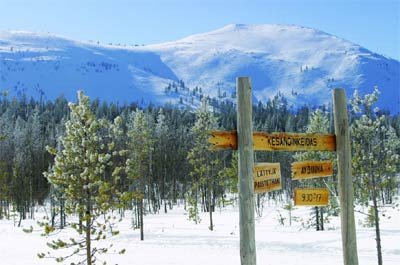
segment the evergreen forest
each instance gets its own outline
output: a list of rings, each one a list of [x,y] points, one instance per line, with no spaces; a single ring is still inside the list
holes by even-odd
[[[77,246],[77,250],[87,250],[87,265],[95,258],[95,253],[87,239],[99,240],[112,225],[102,226],[98,220],[112,223],[104,214],[115,213],[121,218],[131,218],[132,228],[141,230],[141,239],[144,240],[145,215],[169,211],[178,205],[184,207],[190,220],[196,222],[209,222],[209,229],[213,230],[212,213],[218,208],[237,203],[237,153],[231,150],[212,152],[207,140],[211,130],[236,130],[236,106],[231,101],[203,100],[203,106],[197,110],[171,105],[160,106],[135,104],[121,105],[89,98],[79,91],[76,103],[70,103],[63,97],[47,102],[25,97],[9,98],[5,93],[0,100],[0,219],[13,219],[16,226],[20,226],[23,219],[34,219],[38,207],[46,207],[50,218],[41,222],[46,232],[50,233],[71,224],[83,237],[82,241],[69,243]],[[400,153],[400,117],[374,107],[380,92],[376,89],[372,93],[363,97],[355,93],[352,97],[349,107],[351,125],[354,184],[356,203],[370,208],[366,214],[371,225],[379,228],[379,207],[391,203],[399,193]],[[266,102],[259,102],[253,106],[253,130],[268,132],[306,132],[333,133],[333,116],[330,106],[315,107],[305,106],[293,109],[282,95],[278,95]],[[267,202],[284,202],[288,211],[293,208],[291,201],[294,188],[299,186],[328,187],[332,198],[338,197],[336,176],[305,182],[291,180],[291,162],[306,160],[331,160],[335,163],[335,155],[327,152],[256,152],[255,162],[281,162],[282,190],[256,195],[256,214],[261,217]],[[339,214],[338,201],[333,198],[327,207],[316,207],[308,226],[324,231],[324,220],[330,216]],[[65,247],[66,242],[55,241],[50,244],[53,249]],[[209,212],[209,220],[200,220],[199,212]],[[69,223],[68,217],[75,217],[77,223]],[[124,215],[129,210],[133,215]]]

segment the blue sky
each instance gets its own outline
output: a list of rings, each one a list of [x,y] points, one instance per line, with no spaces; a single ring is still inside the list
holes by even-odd
[[[192,34],[210,31],[232,23],[255,24],[273,23],[282,24],[294,24],[318,29],[349,40],[375,52],[400,60],[400,0],[295,0],[137,0],[0,0],[0,30],[26,30],[52,33],[79,40],[94,40],[104,43],[149,44],[175,40]]]

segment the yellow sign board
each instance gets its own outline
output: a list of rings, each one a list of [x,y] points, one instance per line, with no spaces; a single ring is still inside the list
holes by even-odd
[[[255,193],[260,193],[283,189],[282,188],[281,181],[281,176],[280,163],[256,163],[253,169],[254,188]]]
[[[304,161],[300,162],[296,162],[292,163],[292,180],[308,179],[331,176],[333,173],[333,169],[332,162],[330,161]]]
[[[212,144],[212,149],[231,149],[236,150],[238,149],[237,138],[237,132],[235,131],[211,131],[210,133],[211,135],[208,140],[208,142]]]
[[[333,151],[336,149],[335,136],[330,134],[321,134],[289,133],[271,133],[255,132],[253,135],[254,150],[281,151]]]
[[[294,205],[299,206],[324,206],[328,205],[329,201],[329,190],[325,188],[296,188],[294,192]]]
[[[332,134],[319,134],[313,133],[309,134],[301,133],[275,133],[253,132],[253,147],[255,151],[262,151],[260,150],[269,151],[336,151],[336,137]],[[212,131],[209,140],[213,149],[237,149],[237,131]]]

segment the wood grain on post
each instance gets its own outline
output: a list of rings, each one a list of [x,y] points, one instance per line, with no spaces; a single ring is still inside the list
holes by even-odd
[[[341,215],[341,221],[342,243],[344,265],[358,265],[358,260],[357,245],[353,203],[354,199],[352,178],[351,159],[350,138],[348,117],[347,110],[346,95],[344,89],[334,89],[333,92],[334,117],[336,140],[339,188]]]
[[[255,227],[254,208],[253,166],[254,166],[252,126],[252,91],[249,78],[245,77],[239,77],[237,80],[237,95],[238,99],[237,106],[237,126],[238,160],[239,182],[239,215],[240,237],[240,247],[241,265],[256,265]]]

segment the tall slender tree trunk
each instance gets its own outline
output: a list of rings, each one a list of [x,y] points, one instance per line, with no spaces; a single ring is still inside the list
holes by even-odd
[[[152,202],[151,204],[152,200],[152,191],[151,184],[148,185],[148,189],[147,193],[145,192],[144,194],[147,194],[147,203],[148,211],[151,215],[152,211],[151,206]],[[143,204],[144,206],[144,202],[143,200]]]
[[[173,175],[172,184],[172,200],[175,205],[177,202],[177,187],[175,186],[177,186],[176,182],[177,184],[175,173],[175,163],[173,163],[173,170],[172,177]],[[170,209],[171,211],[171,208]]]
[[[213,210],[212,203],[213,205],[212,198],[212,194],[211,181],[209,178],[208,191],[208,206],[209,214],[210,224],[209,228],[212,232],[213,230],[213,218],[212,214]]]
[[[86,212],[85,217],[86,225],[85,229],[86,235],[86,249],[87,265],[92,265],[92,260],[91,241],[91,200],[90,192],[89,188],[87,188],[86,193]]]
[[[91,240],[91,236],[90,234],[91,230],[90,225],[91,227],[90,220],[90,213],[87,213],[88,216],[86,218],[86,251],[87,261],[87,265],[92,265]]]
[[[6,212],[7,220],[11,219],[10,218],[10,204],[7,200],[6,205]]]
[[[81,213],[79,213],[79,218],[78,216],[79,220],[79,226],[78,224],[79,228],[79,233],[82,233],[83,229],[83,214]]]
[[[63,198],[61,198],[60,201],[60,228],[63,229],[65,227],[66,223],[65,205],[65,202]]]
[[[19,217],[18,227],[22,226],[21,225],[21,223],[23,218],[23,214],[24,213],[20,212],[20,219]]]
[[[138,214],[137,207],[138,209],[137,203],[138,205],[136,198],[134,201],[133,199],[132,206],[132,215],[133,213],[132,220],[132,228],[134,229],[138,228],[138,217],[137,219]]]
[[[54,198],[52,194],[51,196],[50,204],[51,214],[51,226],[54,227],[55,227],[55,220],[56,212]]]
[[[164,203],[164,213],[167,213],[167,194],[166,188],[167,176],[167,166],[166,168],[167,160],[167,153],[164,147],[164,155],[163,172],[162,189],[161,195],[162,193],[162,199]],[[170,195],[171,192],[169,192],[169,195]],[[170,199],[172,198],[168,198]],[[169,197],[171,196],[168,196]]]
[[[139,214],[140,230],[140,240],[144,241],[144,230],[143,213],[144,208],[143,205],[143,198],[141,198],[139,204]]]
[[[0,220],[4,219],[3,218],[3,201],[0,201]]]
[[[258,216],[262,215],[259,213],[261,212],[260,209],[261,205],[261,201],[260,194],[257,194],[256,197],[257,198],[256,203],[256,208]]]
[[[372,196],[374,212],[375,229],[376,237],[376,244],[378,261],[378,265],[383,265],[382,254],[381,244],[380,227],[379,212],[377,200],[377,196],[376,180],[374,174],[372,177],[373,191]]]
[[[32,177],[33,179],[32,173],[29,180],[29,207],[30,219],[34,219],[34,203],[33,194],[33,190]]]
[[[323,216],[324,209],[322,208],[320,208],[320,230],[323,231],[324,231],[324,214]]]

